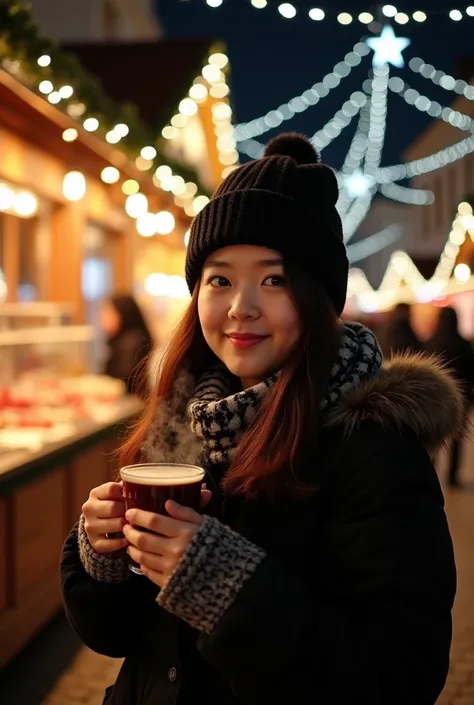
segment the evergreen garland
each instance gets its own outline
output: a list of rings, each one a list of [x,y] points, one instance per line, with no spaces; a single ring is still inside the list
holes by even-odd
[[[106,94],[100,79],[84,69],[79,60],[74,54],[65,51],[54,41],[40,36],[39,29],[29,6],[19,2],[10,0],[0,0],[0,62],[7,71],[10,62],[19,61],[20,73],[15,75],[41,96],[38,86],[42,80],[50,80],[56,89],[64,85],[71,85],[75,93],[68,99],[63,99],[55,107],[65,112],[70,104],[83,103],[86,107],[86,112],[81,117],[81,122],[87,117],[98,118],[100,126],[96,134],[103,136],[118,123],[125,123],[129,128],[129,134],[121,139],[119,144],[114,146],[125,152],[130,159],[134,160],[145,145],[153,145],[158,152],[150,172],[154,171],[160,164],[167,164],[172,170],[174,174],[197,184],[201,193],[207,193],[199,182],[196,173],[192,170],[172,162],[160,152],[156,145],[157,136],[139,116],[137,108],[132,103],[118,104],[111,100]],[[49,55],[52,59],[50,65],[46,67],[38,66],[37,59],[43,55]]]

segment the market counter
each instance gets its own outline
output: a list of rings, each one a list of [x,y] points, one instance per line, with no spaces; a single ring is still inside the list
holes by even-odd
[[[109,412],[100,419],[78,422],[69,436],[54,440],[33,451],[18,451],[2,450],[0,456],[0,668],[26,645],[32,637],[61,607],[58,574],[58,564],[62,543],[78,517],[91,488],[115,478],[117,466],[114,456],[120,439],[141,408],[140,402],[133,398],[125,398],[114,403]]]

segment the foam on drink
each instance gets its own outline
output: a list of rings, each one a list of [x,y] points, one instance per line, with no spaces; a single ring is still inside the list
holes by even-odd
[[[157,464],[130,466],[122,468],[120,472],[122,479],[126,482],[143,485],[156,486],[166,486],[187,485],[196,482],[202,481],[204,477],[204,469],[191,465],[172,465],[164,464]]]

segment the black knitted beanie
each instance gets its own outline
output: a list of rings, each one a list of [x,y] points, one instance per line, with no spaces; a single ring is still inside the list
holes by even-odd
[[[342,313],[346,297],[348,273],[348,261],[344,244],[341,220],[336,209],[338,186],[335,174],[330,167],[320,163],[320,157],[305,136],[291,133],[278,136],[267,144],[263,158],[248,163],[234,170],[220,185],[210,201],[193,221],[187,252],[185,272],[188,286],[191,292],[199,280],[204,262],[211,253],[223,247],[235,245],[256,245],[279,251],[285,259],[292,260],[309,273],[324,286],[338,314]]]

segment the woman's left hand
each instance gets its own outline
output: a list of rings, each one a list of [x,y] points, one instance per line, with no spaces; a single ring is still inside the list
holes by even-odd
[[[188,507],[182,506],[169,499],[164,507],[170,516],[166,516],[137,509],[131,509],[126,512],[126,520],[131,523],[124,526],[123,532],[130,545],[127,550],[131,558],[139,564],[143,574],[161,588],[164,588],[192,539],[199,529],[204,520],[202,516]],[[138,526],[154,533],[140,531],[133,526]]]

